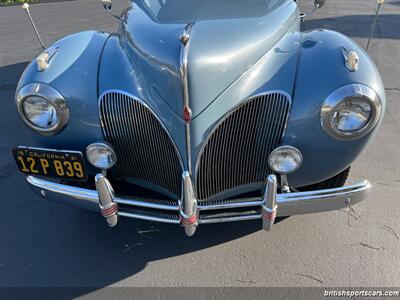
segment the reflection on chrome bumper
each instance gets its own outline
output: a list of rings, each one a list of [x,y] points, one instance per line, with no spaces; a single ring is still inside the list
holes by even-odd
[[[321,212],[341,209],[355,204],[367,198],[371,187],[367,180],[354,185],[331,189],[303,192],[276,194],[276,203],[277,209],[274,210],[274,216],[286,216]],[[218,202],[203,202],[197,204],[198,214],[198,224],[213,223],[258,219],[265,218],[264,201],[259,198],[229,200]],[[158,200],[144,199],[137,199],[115,196],[114,201],[119,205],[118,215],[121,216],[166,223],[181,224],[180,209],[178,202],[162,202]],[[60,203],[92,210],[99,211],[99,199],[97,191],[56,183],[30,176],[26,178],[34,191],[49,200]]]

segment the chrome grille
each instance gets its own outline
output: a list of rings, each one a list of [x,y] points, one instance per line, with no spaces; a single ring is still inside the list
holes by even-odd
[[[103,95],[100,100],[100,115],[103,127],[103,132],[106,140],[112,144],[117,155],[117,162],[116,167],[122,177],[130,177],[162,188],[177,196],[180,195],[181,174],[182,170],[178,152],[173,141],[164,127],[152,111],[143,103],[129,95],[119,92],[112,91]]]
[[[196,191],[199,200],[206,200],[213,196],[238,186],[261,182],[272,172],[268,165],[268,159],[270,152],[278,146],[284,133],[291,102],[287,93],[275,92],[252,98],[239,105],[222,120],[215,128],[203,145],[197,163]]]

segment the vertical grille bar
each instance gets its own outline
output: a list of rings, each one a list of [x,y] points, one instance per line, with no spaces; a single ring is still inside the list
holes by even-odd
[[[222,120],[215,128],[204,143],[197,162],[196,189],[199,200],[205,200],[213,196],[238,186],[262,182],[272,171],[268,165],[268,156],[279,144],[284,132],[291,103],[290,97],[286,93],[280,92],[275,92],[252,98],[239,105]]]
[[[110,91],[104,94],[100,100],[100,116],[103,127],[103,133],[106,140],[113,146],[118,158],[116,167],[121,176],[134,178],[155,185],[159,186],[179,197],[181,190],[181,178],[182,168],[179,154],[173,141],[164,127],[151,110],[145,105],[138,100],[126,94],[119,92]]]

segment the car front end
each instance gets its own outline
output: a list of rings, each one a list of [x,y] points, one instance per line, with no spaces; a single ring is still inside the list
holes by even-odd
[[[21,119],[34,133],[37,143],[14,148],[14,155],[19,169],[26,174],[28,183],[35,192],[48,200],[101,212],[110,226],[116,226],[119,216],[181,225],[190,237],[201,224],[260,219],[265,230],[270,230],[276,217],[336,210],[351,206],[368,197],[371,186],[368,180],[343,187],[350,166],[366,146],[379,128],[385,109],[385,91],[378,71],[366,52],[352,40],[339,33],[327,30],[300,31],[300,15],[297,3],[291,0],[267,1],[222,1],[192,5],[192,0],[181,8],[174,0],[153,6],[144,1],[133,1],[122,13],[118,32],[114,34],[90,31],[67,36],[44,50],[26,69],[17,87],[16,104]]]

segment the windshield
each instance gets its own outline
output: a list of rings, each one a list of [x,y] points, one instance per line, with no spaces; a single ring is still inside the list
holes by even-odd
[[[160,23],[185,22],[215,19],[242,18],[255,18],[263,16],[267,14],[285,2],[291,2],[294,0],[184,0],[132,0],[135,3],[148,13],[153,19]]]

